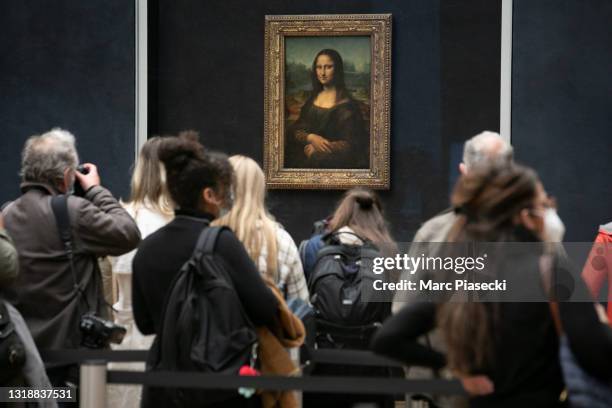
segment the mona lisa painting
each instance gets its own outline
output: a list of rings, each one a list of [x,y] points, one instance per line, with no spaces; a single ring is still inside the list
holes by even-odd
[[[391,67],[390,63],[391,15],[327,15],[323,16],[266,16],[265,103],[264,167],[268,188],[342,189],[359,186],[383,189],[389,188],[389,124]]]

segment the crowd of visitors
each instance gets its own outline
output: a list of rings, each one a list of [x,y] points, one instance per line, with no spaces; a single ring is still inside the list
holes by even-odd
[[[203,147],[196,132],[149,139],[143,146],[134,167],[129,201],[120,202],[103,185],[94,163],[80,163],[73,134],[60,128],[27,139],[21,157],[21,196],[3,205],[0,222],[0,386],[79,387],[78,365],[42,363],[41,354],[48,350],[90,348],[121,350],[149,350],[147,363],[111,363],[111,368],[131,370],[181,370],[240,375],[276,374],[295,375],[300,369],[284,350],[288,347],[331,349],[371,350],[410,366],[426,367],[460,381],[469,397],[465,402],[474,407],[603,407],[612,405],[612,332],[598,296],[611,275],[611,224],[602,225],[582,273],[566,278],[572,284],[562,289],[592,294],[592,301],[568,302],[557,281],[568,258],[561,246],[564,226],[535,170],[517,164],[511,146],[496,133],[484,132],[466,141],[459,178],[445,210],[423,224],[414,237],[401,237],[414,243],[410,253],[443,251],[435,243],[530,243],[531,252],[518,255],[511,250],[488,271],[500,279],[511,276],[539,283],[547,297],[544,301],[480,302],[469,299],[429,302],[414,294],[368,303],[365,289],[375,278],[367,260],[398,251],[386,218],[381,198],[368,188],[347,190],[337,206],[315,223],[315,231],[297,247],[293,238],[267,209],[265,175],[255,160],[239,155],[230,157]],[[219,391],[112,384],[107,389],[109,407],[295,407],[299,402],[290,392],[260,392],[247,388]],[[304,406],[352,407],[359,403],[393,407],[395,396],[354,394],[304,394]],[[331,365],[317,367],[310,375],[399,377],[404,374],[387,368]],[[105,300],[98,258],[109,257],[112,267],[112,305]],[[39,406],[57,407],[57,402],[40,400]]]

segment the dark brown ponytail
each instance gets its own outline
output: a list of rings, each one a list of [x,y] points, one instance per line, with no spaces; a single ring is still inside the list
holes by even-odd
[[[393,244],[394,242],[389,232],[383,213],[382,205],[379,198],[372,190],[358,187],[347,191],[338,206],[330,222],[330,230],[335,231],[346,226],[350,227],[357,235],[374,243],[378,243]]]

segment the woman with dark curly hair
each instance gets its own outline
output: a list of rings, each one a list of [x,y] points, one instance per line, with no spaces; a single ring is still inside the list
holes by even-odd
[[[175,277],[185,262],[190,259],[202,230],[209,227],[209,223],[231,207],[232,168],[225,154],[209,152],[198,142],[195,131],[178,137],[171,137],[164,140],[159,147],[159,158],[164,163],[167,175],[167,184],[175,209],[173,220],[143,240],[133,262],[133,308],[135,321],[139,330],[144,334],[160,334],[165,297]],[[256,326],[265,326],[275,329],[278,302],[261,278],[258,270],[244,247],[231,230],[225,229],[219,233],[214,250],[216,255],[225,261],[227,274],[251,322]],[[176,403],[158,389],[144,389],[142,407],[173,407]],[[207,406],[238,407],[259,407],[259,398],[255,396],[247,400],[234,391],[227,391],[227,400]]]

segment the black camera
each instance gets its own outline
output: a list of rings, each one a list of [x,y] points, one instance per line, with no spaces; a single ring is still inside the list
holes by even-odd
[[[74,195],[81,197],[84,197],[85,193],[85,192],[78,180],[75,180],[74,191]],[[84,166],[84,165],[81,164],[77,166],[76,171],[80,173],[85,175],[89,173],[89,169]]]
[[[110,343],[120,344],[122,341],[126,333],[126,329],[112,322],[101,318],[92,313],[87,313],[81,317],[80,323],[79,325],[82,335],[81,345],[88,348],[96,349],[107,348]]]
[[[81,164],[77,166],[76,171],[77,171],[82,174],[87,175],[89,173],[89,169],[82,164]]]

